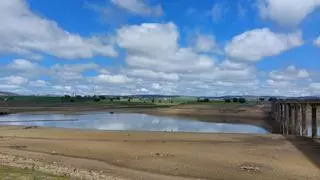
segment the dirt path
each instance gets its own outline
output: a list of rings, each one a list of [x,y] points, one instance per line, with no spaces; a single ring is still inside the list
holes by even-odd
[[[74,177],[83,177],[89,179],[207,179],[218,180],[222,179],[235,180],[273,180],[277,179],[286,180],[301,179],[318,180],[320,176],[319,164],[320,144],[293,137],[285,137],[278,135],[219,134],[172,133],[152,132],[124,132],[90,131],[50,128],[37,128],[25,129],[15,126],[0,126],[0,164],[34,168],[38,170],[61,175],[66,175]]]

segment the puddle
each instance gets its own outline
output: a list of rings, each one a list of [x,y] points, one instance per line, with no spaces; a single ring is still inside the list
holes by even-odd
[[[109,130],[136,131],[161,131],[184,132],[195,132],[218,133],[245,133],[264,134],[268,134],[269,132],[263,128],[251,125],[239,124],[217,123],[204,122],[176,117],[162,117],[144,114],[132,113],[117,113],[111,114],[107,112],[103,113],[99,112],[90,112],[83,114],[72,115],[54,114],[43,114],[39,115],[27,114],[13,114],[6,116],[0,116],[0,125],[19,125],[30,126],[53,127],[87,129]]]

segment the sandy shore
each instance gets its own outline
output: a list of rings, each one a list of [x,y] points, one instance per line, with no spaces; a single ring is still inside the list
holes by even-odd
[[[254,180],[270,180],[279,179],[284,180],[301,179],[318,180],[320,176],[320,160],[319,156],[320,148],[319,144],[308,139],[292,137],[284,137],[280,135],[219,134],[177,133],[151,132],[119,132],[78,130],[51,128],[27,128],[16,126],[0,126],[0,164],[21,167],[27,167],[55,174],[90,179],[203,179]]]

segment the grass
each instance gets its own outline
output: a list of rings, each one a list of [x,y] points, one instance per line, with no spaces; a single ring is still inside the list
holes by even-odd
[[[0,180],[6,180],[10,179],[21,180],[66,180],[69,178],[65,177],[62,177],[49,174],[31,170],[18,168],[6,166],[0,166]]]

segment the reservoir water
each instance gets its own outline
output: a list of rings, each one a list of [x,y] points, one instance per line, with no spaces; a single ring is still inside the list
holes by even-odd
[[[106,112],[87,112],[83,114],[66,115],[62,114],[12,114],[5,116],[0,116],[0,125],[23,125],[30,126],[53,127],[67,128],[88,129],[108,130],[135,131],[160,131],[183,132],[195,132],[218,133],[245,133],[264,134],[268,134],[268,131],[260,127],[250,125],[240,124],[216,123],[186,119],[181,117],[164,117],[135,113],[114,113],[114,114]]]

